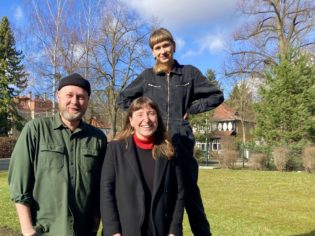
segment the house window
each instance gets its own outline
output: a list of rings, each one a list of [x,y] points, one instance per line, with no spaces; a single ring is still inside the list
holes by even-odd
[[[196,142],[196,148],[200,149],[198,150],[206,151],[207,149],[207,144],[206,143]]]
[[[211,125],[211,131],[216,131],[218,128],[218,123],[217,122],[213,122]]]
[[[233,127],[232,122],[229,122],[228,125],[228,130],[231,131],[233,130]]]
[[[223,124],[223,130],[226,131],[227,131],[228,127],[227,123],[225,121]]]
[[[220,141],[219,139],[216,139],[212,141],[212,150],[215,151],[221,150],[221,146]]]
[[[222,131],[222,123],[219,123],[218,126],[218,130],[221,131]]]
[[[203,126],[198,126],[199,130],[198,128],[199,133],[203,133],[201,134],[205,133],[205,127]]]

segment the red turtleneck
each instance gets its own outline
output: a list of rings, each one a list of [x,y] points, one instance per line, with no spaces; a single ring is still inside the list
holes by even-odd
[[[134,142],[136,145],[138,147],[142,149],[148,150],[153,148],[154,142],[154,136],[152,136],[149,138],[145,140],[139,139],[136,134],[133,134],[133,138]]]

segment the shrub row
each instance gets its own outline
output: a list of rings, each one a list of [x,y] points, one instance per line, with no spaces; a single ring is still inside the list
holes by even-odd
[[[16,139],[8,137],[0,137],[0,158],[10,158],[15,144],[16,143]]]
[[[259,149],[252,149],[250,153],[250,157],[247,164],[248,167],[254,170],[263,170],[265,169],[283,171],[293,171],[304,170],[310,173],[315,173],[315,144],[304,147],[298,146],[292,146],[288,147],[282,146],[271,149],[270,147],[266,148],[259,147]],[[235,168],[240,155],[239,151],[226,149],[219,152],[221,153],[213,152],[212,151],[211,158],[213,159],[218,160],[221,168]],[[195,154],[199,162],[202,163],[204,158],[204,154],[201,150],[199,154],[198,150]],[[213,155],[215,153],[218,155]]]

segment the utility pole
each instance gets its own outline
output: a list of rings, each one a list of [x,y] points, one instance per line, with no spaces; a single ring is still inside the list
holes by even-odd
[[[206,117],[206,128],[205,126],[206,130],[205,132],[206,138],[206,166],[208,166],[209,160],[209,142],[208,138],[209,134],[208,119],[207,115]]]

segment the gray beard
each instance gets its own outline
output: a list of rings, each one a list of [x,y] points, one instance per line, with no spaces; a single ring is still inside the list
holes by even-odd
[[[80,112],[75,115],[70,114],[66,111],[62,111],[60,112],[62,117],[66,120],[71,122],[72,121],[76,121],[81,120],[82,116],[83,118],[84,112]]]

